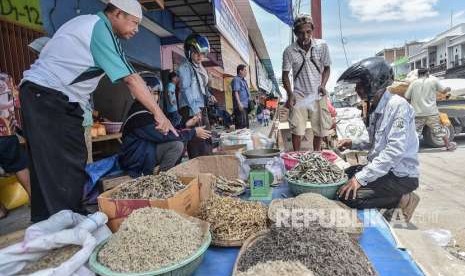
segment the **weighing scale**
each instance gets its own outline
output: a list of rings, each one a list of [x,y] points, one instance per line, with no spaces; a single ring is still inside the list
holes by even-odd
[[[272,173],[266,169],[266,164],[270,161],[272,161],[274,157],[279,155],[280,151],[275,149],[265,149],[263,150],[252,150],[244,152],[243,155],[247,158],[246,162],[250,167],[250,171],[248,181],[249,182],[251,195],[249,199],[251,200],[262,201],[260,200],[267,201],[272,200],[272,189],[271,185],[274,178]]]

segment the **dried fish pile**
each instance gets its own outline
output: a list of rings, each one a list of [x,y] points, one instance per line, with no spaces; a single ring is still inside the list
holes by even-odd
[[[236,198],[228,197],[224,197],[216,195],[212,195],[212,197],[203,204],[200,211],[199,218],[210,223],[210,228],[213,234],[213,240],[232,241],[244,240],[253,234],[267,228],[267,207],[263,204],[258,202],[246,201]]]
[[[302,263],[293,261],[292,262],[284,261],[270,261],[265,263],[259,263],[254,266],[250,268],[245,272],[240,272],[235,275],[237,276],[315,276],[307,267],[305,267]]]
[[[299,164],[291,170],[286,173],[287,178],[292,181],[299,182],[319,183],[322,184],[335,183],[341,181],[345,176],[346,178],[345,172],[336,165],[328,161],[319,154],[317,153],[308,153],[299,157]]]
[[[223,196],[237,196],[245,192],[247,185],[242,179],[229,180],[221,176],[218,177],[217,176],[214,183],[215,191],[216,193]]]
[[[279,227],[272,226],[270,233],[253,243],[244,253],[239,260],[238,267],[238,271],[246,271],[259,263],[270,261],[299,261],[315,274],[315,276],[325,276],[329,275],[336,276],[369,276],[376,275],[368,259],[357,244],[346,234],[330,228],[323,228],[315,225],[308,228],[302,227]]]
[[[130,180],[120,185],[118,189],[110,196],[115,199],[164,199],[168,198],[172,196],[177,192],[187,187],[175,176],[166,172],[162,172],[158,175],[151,175],[139,177],[135,179]]]
[[[67,246],[50,250],[49,252],[38,260],[34,262],[27,264],[19,274],[22,275],[26,274],[30,274],[42,270],[57,267],[63,263],[68,260],[82,248],[78,245],[70,245]]]
[[[318,222],[325,227],[332,227],[347,233],[350,234],[360,235],[363,230],[363,224],[356,218],[356,210],[351,210],[353,209],[343,207],[334,201],[328,199],[320,194],[312,193],[304,193],[295,198],[283,199],[276,199],[271,202],[269,207],[268,214],[270,220],[276,222],[277,220],[277,213],[284,210],[291,211],[294,209],[298,209],[306,212],[309,211],[313,211],[315,216],[318,217]]]
[[[99,252],[98,257],[99,262],[108,267],[113,271],[124,273],[130,273],[151,271],[175,264],[187,258],[196,252],[201,245],[203,233],[199,226],[195,223],[188,220],[171,210],[147,207],[136,210],[123,222],[118,232],[114,234]]]

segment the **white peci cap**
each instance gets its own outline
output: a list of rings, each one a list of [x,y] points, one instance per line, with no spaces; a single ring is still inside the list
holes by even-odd
[[[142,19],[143,15],[142,14],[142,8],[140,4],[137,0],[110,0],[107,2],[113,5],[123,11],[140,19]]]

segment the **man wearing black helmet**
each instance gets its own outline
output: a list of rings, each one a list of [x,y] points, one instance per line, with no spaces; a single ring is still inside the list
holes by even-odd
[[[186,58],[181,64],[178,69],[180,93],[179,98],[179,112],[182,117],[182,123],[184,124],[194,117],[198,117],[198,126],[210,129],[206,106],[206,100],[217,101],[210,93],[208,87],[208,74],[206,70],[202,65],[202,62],[206,57],[210,50],[209,40],[205,37],[197,34],[192,34],[187,37],[184,44],[184,49]],[[212,153],[211,139],[205,140],[195,138],[188,142],[187,147],[189,158],[194,158],[198,156],[208,155]]]
[[[289,119],[289,123],[292,135],[292,141],[294,150],[300,150],[302,136],[305,136],[307,121],[310,120],[312,129],[314,134],[313,143],[313,149],[317,151],[321,150],[321,142],[323,137],[327,136],[332,123],[327,104],[326,90],[325,87],[330,75],[330,58],[328,46],[323,40],[312,38],[314,28],[312,18],[308,15],[301,15],[294,20],[293,30],[298,40],[286,48],[283,54],[283,65],[282,74],[283,84],[288,96],[286,107],[290,109]],[[293,75],[293,88],[291,88],[290,71]]]
[[[352,66],[343,73],[337,82],[355,83],[357,92],[360,98],[368,104],[368,116],[367,121],[369,136],[369,142],[365,143],[348,139],[339,141],[338,146],[341,150],[352,148],[369,150],[367,166],[361,167],[352,167],[347,170],[350,179],[348,183],[340,188],[338,194],[341,201],[352,208],[363,209],[369,208],[390,209],[400,208],[403,216],[407,222],[411,219],[414,211],[420,199],[413,191],[418,188],[419,164],[417,155],[419,144],[415,129],[415,111],[404,98],[390,93],[385,89],[393,82],[393,73],[391,68],[381,57],[374,57],[363,60]]]

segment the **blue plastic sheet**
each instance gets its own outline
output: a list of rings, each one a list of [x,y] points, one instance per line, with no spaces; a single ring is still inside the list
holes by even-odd
[[[99,179],[106,175],[115,171],[119,171],[118,156],[114,155],[109,157],[87,165],[85,170],[88,175],[88,180],[84,186],[84,199],[86,203],[91,204],[95,204],[98,195],[98,191],[96,185]]]
[[[255,3],[268,12],[274,15],[287,25],[292,26],[293,22],[292,9],[292,0],[253,0]]]
[[[360,238],[359,242],[361,247],[373,265],[379,276],[422,276],[424,275],[408,253],[397,248],[389,227],[378,211],[374,210],[368,210],[366,211],[359,211],[359,218],[363,221],[366,226]],[[228,276],[232,275],[234,264],[240,248],[221,248],[212,246],[207,251],[201,264],[194,275],[199,276],[213,275],[218,276]],[[283,198],[291,196],[287,185],[283,183],[280,187],[273,189],[273,198]],[[247,193],[243,198],[248,198]]]

